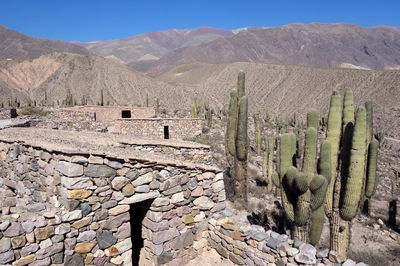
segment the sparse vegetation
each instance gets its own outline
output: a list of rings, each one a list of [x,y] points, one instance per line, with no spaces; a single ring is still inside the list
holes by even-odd
[[[18,110],[18,114],[21,115],[41,116],[45,116],[48,115],[48,112],[43,110],[42,108],[36,107],[28,106],[26,107],[21,108],[23,109]]]

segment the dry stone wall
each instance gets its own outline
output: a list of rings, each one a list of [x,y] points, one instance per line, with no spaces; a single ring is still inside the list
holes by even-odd
[[[0,223],[0,264],[25,265],[47,265],[54,264],[77,265],[104,265],[108,263],[116,265],[130,265],[132,256],[132,238],[143,237],[144,247],[141,252],[141,259],[150,265],[166,263],[178,257],[188,256],[205,247],[209,219],[225,208],[225,193],[222,174],[213,168],[205,169],[194,167],[179,167],[133,160],[123,160],[85,154],[65,154],[60,151],[49,151],[19,143],[8,143],[3,140],[0,144],[0,162],[1,166],[0,185],[1,216]],[[130,212],[135,203],[150,201],[150,206],[142,222],[142,236],[131,235],[131,223],[137,214]]]
[[[164,138],[164,127],[168,127],[169,134],[169,138],[174,139],[181,139],[193,137],[201,134],[204,124],[204,120],[200,119],[180,118],[155,118],[151,119],[134,119],[130,120],[124,119],[113,122],[113,132],[115,133],[132,135],[136,136],[151,137],[162,139]]]

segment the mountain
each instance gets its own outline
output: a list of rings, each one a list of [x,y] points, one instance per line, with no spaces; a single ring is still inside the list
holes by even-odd
[[[101,56],[118,60],[124,63],[132,65],[135,69],[139,70],[147,66],[150,62],[154,62],[167,53],[180,48],[190,46],[196,46],[202,44],[207,43],[222,37],[228,37],[234,35],[232,31],[207,27],[201,27],[194,29],[190,29],[178,30],[174,29],[170,30],[153,32],[144,34],[136,35],[128,38],[105,41],[79,42],[73,42],[86,48],[94,54]]]
[[[18,60],[31,59],[36,58],[42,55],[54,52],[66,52],[80,54],[88,54],[89,52],[84,48],[74,44],[68,42],[62,41],[57,41],[38,38],[31,37],[12,30],[0,25],[0,59],[20,59]]]
[[[179,65],[200,62],[214,64],[241,62],[256,62],[291,65],[302,65],[326,67],[335,67],[379,70],[384,69],[400,69],[400,31],[399,27],[382,26],[367,28],[355,25],[341,23],[329,24],[313,23],[311,24],[291,24],[284,26],[272,28],[247,28],[239,30],[236,35],[220,38],[208,43],[176,49],[164,55],[158,60],[149,65],[146,72],[154,76],[161,74]]]
[[[35,59],[18,62],[0,64],[0,90],[1,94],[0,101],[6,103],[11,96],[16,96],[25,102],[29,98],[39,103],[45,99],[47,93],[48,103],[52,104],[57,102],[61,103],[66,96],[68,89],[72,94],[75,100],[80,103],[83,96],[88,100],[88,104],[97,104],[100,100],[101,89],[104,93],[104,101],[114,104],[144,105],[147,94],[151,103],[155,103],[155,98],[159,98],[162,105],[172,103],[176,106],[180,103],[185,103],[185,98],[189,103],[192,92],[187,88],[172,86],[164,82],[158,81],[137,72],[125,65],[110,59],[95,56],[64,53],[52,53]],[[174,101],[172,97],[180,98]]]

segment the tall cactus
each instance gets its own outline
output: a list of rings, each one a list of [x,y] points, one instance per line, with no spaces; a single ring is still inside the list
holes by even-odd
[[[340,97],[338,93],[334,92],[331,99],[331,104],[328,117],[327,139],[332,141],[330,164],[332,168],[330,182],[326,201],[325,210],[330,222],[330,249],[336,251],[339,258],[343,259],[347,257],[351,236],[351,221],[357,215],[364,192],[364,185],[366,182],[365,191],[366,196],[373,196],[369,192],[374,190],[376,183],[376,164],[377,144],[374,140],[369,144],[372,134],[372,132],[369,138],[368,128],[372,129],[372,106],[369,112],[364,106],[359,107],[354,116],[354,104],[353,93],[350,89],[345,92],[342,111],[340,113]],[[366,179],[366,169],[371,180]]]
[[[253,114],[254,125],[255,127],[255,138],[254,136],[255,142],[255,149],[257,154],[260,155],[261,153],[261,148],[262,134],[262,130],[260,118],[260,112],[258,111]]]
[[[236,91],[231,91],[231,97],[229,107],[229,118],[227,123],[226,140],[226,152],[230,175],[233,180],[234,195],[241,198],[245,201],[247,201],[247,166],[248,144],[248,137],[247,133],[248,127],[248,100],[245,94],[245,75],[243,71],[240,71],[238,76],[237,89]]]
[[[275,141],[275,137],[268,137],[266,143],[267,149],[264,155],[263,162],[263,178],[267,185],[267,192],[271,192],[273,183],[277,186],[280,186],[275,184],[276,180],[276,177],[272,177],[275,175],[273,161],[274,163],[274,157]]]

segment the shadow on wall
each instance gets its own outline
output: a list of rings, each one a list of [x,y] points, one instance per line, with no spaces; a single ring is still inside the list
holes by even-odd
[[[130,205],[130,222],[131,230],[132,252],[132,265],[135,266],[139,265],[140,256],[140,252],[144,245],[144,241],[142,237],[142,222],[148,211],[154,199],[150,199],[144,201],[133,204]]]

